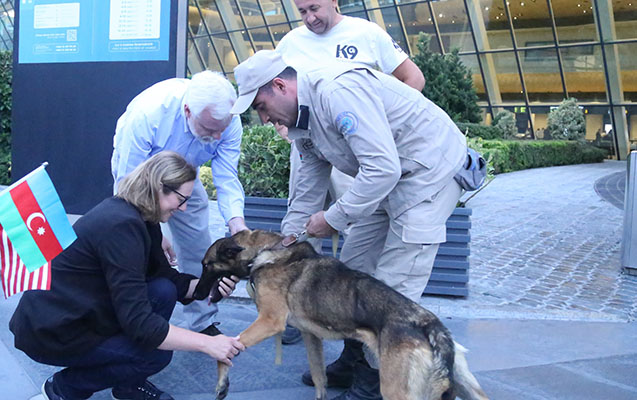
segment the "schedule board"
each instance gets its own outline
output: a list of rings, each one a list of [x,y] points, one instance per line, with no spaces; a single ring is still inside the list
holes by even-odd
[[[170,0],[20,0],[19,14],[20,22],[19,63],[105,62],[114,61],[165,61],[169,59],[170,9]]]

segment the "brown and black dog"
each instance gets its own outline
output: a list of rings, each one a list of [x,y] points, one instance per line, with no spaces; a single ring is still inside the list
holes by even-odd
[[[259,312],[256,321],[240,334],[240,340],[247,348],[284,330],[287,321],[301,330],[306,348],[317,400],[326,400],[326,380],[323,357],[322,339],[356,339],[366,344],[378,358],[382,397],[387,400],[445,400],[457,397],[467,400],[484,400],[488,398],[468,368],[464,354],[466,350],[452,339],[450,333],[435,315],[373,277],[350,269],[334,258],[318,255],[309,243],[299,243],[284,249],[280,244],[283,237],[276,233],[260,231],[242,231],[229,238],[218,239],[208,250],[203,261],[203,271],[199,294],[207,295],[210,287],[219,277],[233,275],[249,278],[255,290],[255,301]],[[218,362],[219,372],[216,392],[218,400],[226,397],[228,389],[228,366]]]

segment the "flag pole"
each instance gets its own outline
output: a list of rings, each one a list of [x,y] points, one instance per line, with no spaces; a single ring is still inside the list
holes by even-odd
[[[29,173],[17,181],[0,192],[0,196],[1,196],[23,182],[31,176],[43,169],[50,164],[46,161],[39,166],[34,170]]]

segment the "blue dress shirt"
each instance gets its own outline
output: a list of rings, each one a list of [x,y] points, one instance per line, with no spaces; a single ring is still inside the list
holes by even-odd
[[[138,165],[160,151],[171,150],[180,154],[192,165],[198,167],[211,159],[212,178],[217,189],[219,209],[226,222],[235,217],[243,217],[244,193],[238,178],[237,168],[240,152],[242,128],[239,116],[234,116],[229,126],[223,132],[220,139],[207,144],[200,142],[189,129],[184,112],[184,95],[191,80],[175,78],[160,82],[145,90],[133,99],[122,116],[118,119],[113,145],[114,149],[111,161],[112,174],[115,182],[115,189],[120,180],[129,173]]]

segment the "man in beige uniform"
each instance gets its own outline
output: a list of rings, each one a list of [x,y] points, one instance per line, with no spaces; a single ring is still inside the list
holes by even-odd
[[[277,45],[276,50],[281,54],[284,61],[299,73],[303,73],[338,62],[360,64],[360,66],[373,68],[394,76],[417,90],[422,91],[426,80],[421,71],[385,30],[375,23],[361,18],[341,15],[337,10],[338,1],[334,0],[293,0],[305,24],[287,33]],[[330,179],[329,202],[339,198],[346,192],[354,179],[333,168]],[[293,198],[296,187],[296,180],[301,161],[296,146],[292,145],[290,156],[289,198]],[[301,340],[300,331],[288,325],[282,336],[283,344],[291,344]],[[288,127],[274,125],[282,137],[288,138]],[[317,251],[321,252],[322,239],[317,238],[310,240]],[[304,379],[305,383],[312,384],[309,372]],[[341,231],[344,237],[349,232]]]
[[[310,236],[323,237],[350,227],[350,233],[341,252],[341,260],[351,268],[365,272],[379,279],[414,301],[418,301],[428,281],[439,244],[446,240],[445,222],[452,212],[461,194],[461,188],[453,178],[463,165],[467,156],[466,140],[447,114],[417,91],[392,77],[376,71],[351,65],[336,65],[297,76],[295,70],[285,64],[278,53],[271,51],[260,51],[234,69],[240,95],[231,112],[242,113],[252,104],[264,123],[270,122],[299,129],[289,130],[302,157],[297,187],[282,225],[284,235],[305,230]],[[354,365],[354,385],[339,398],[346,399],[380,399],[378,373],[363,359]],[[332,166],[355,178],[349,190],[326,211],[321,210]]]

